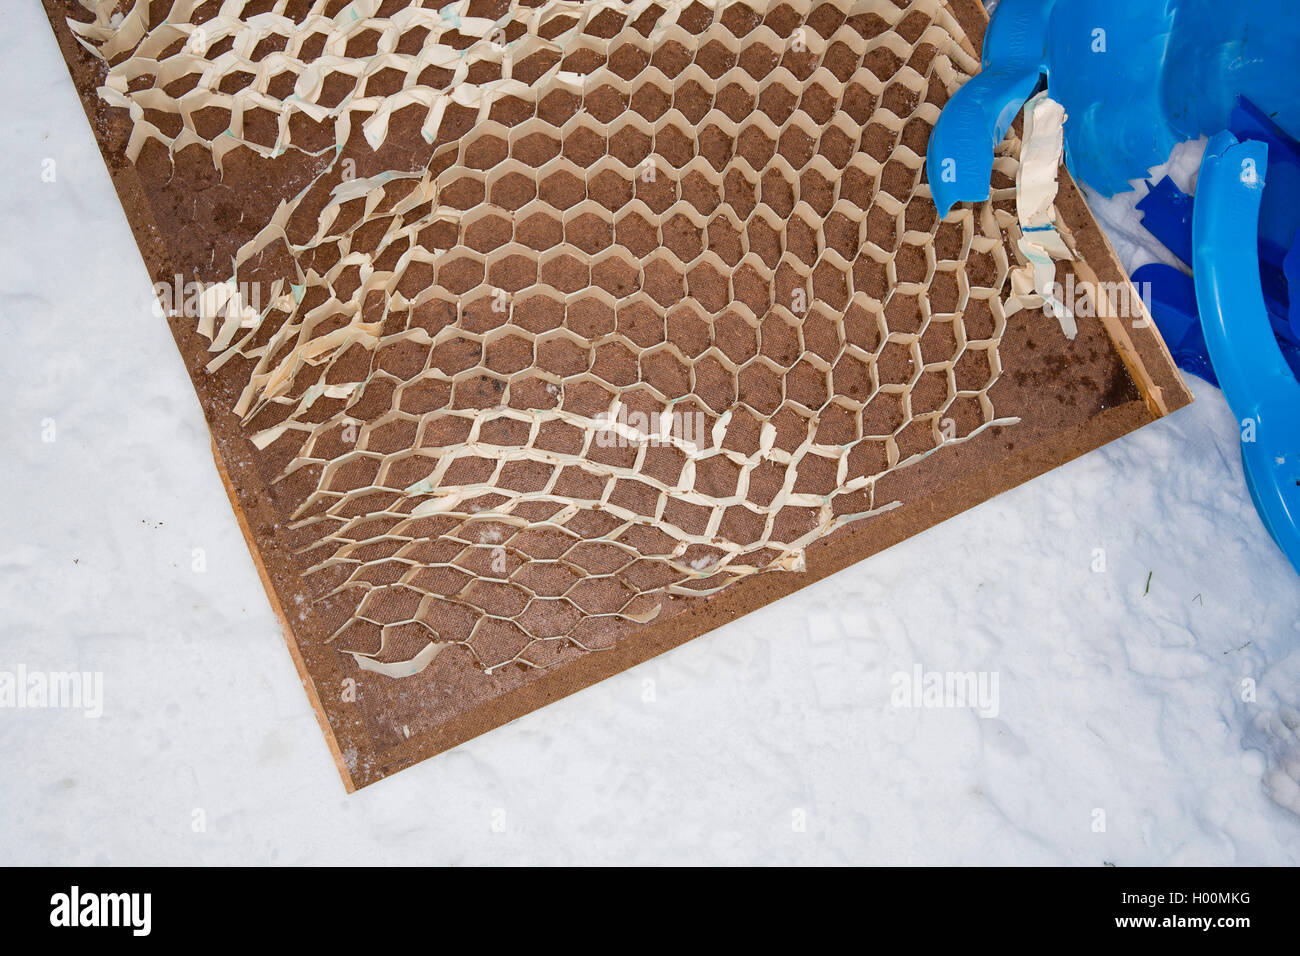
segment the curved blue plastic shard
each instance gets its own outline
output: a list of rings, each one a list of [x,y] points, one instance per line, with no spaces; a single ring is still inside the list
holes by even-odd
[[[1295,412],[1300,406],[1300,386],[1287,364],[1269,323],[1260,279],[1256,239],[1268,165],[1267,146],[1257,141],[1239,142],[1225,130],[1211,138],[1201,166],[1193,224],[1195,287],[1208,352],[1228,403],[1243,429],[1242,456],[1246,478],[1257,510],[1273,538],[1296,569],[1300,571],[1300,424]]]
[[[1300,145],[1244,97],[1233,113],[1229,131],[1239,140],[1251,139],[1264,142],[1268,148],[1270,173],[1261,204],[1259,246],[1261,280],[1270,320],[1289,364],[1300,342],[1300,296],[1290,297],[1289,286],[1300,288],[1300,282],[1285,273],[1285,261],[1300,224]],[[1142,226],[1189,266],[1192,259],[1192,223],[1194,198],[1183,192],[1166,177],[1149,187],[1149,193],[1136,204],[1143,214]],[[1159,283],[1166,277],[1160,273],[1151,273],[1152,281]],[[1293,263],[1293,272],[1300,263]]]
[[[959,89],[944,107],[931,135],[927,151],[927,174],[936,208],[943,218],[957,202],[988,199],[994,150],[1037,85],[1045,62],[1049,23],[1056,0],[1002,0],[985,35],[981,72]]]
[[[1300,227],[1300,144],[1251,101],[1243,97],[1232,113],[1230,130],[1239,140],[1252,139],[1267,144],[1270,174],[1263,197],[1258,240],[1264,295],[1275,331],[1284,340],[1300,345],[1300,294],[1291,295],[1290,287],[1300,290],[1300,284],[1287,270],[1287,262]]]
[[[1261,209],[1259,239],[1261,259],[1275,272],[1274,281],[1280,283],[1285,294],[1284,260],[1293,244],[1300,224],[1300,144],[1245,96],[1232,112],[1229,130],[1240,140],[1255,140],[1267,144],[1270,174]],[[1269,295],[1269,277],[1265,276],[1265,295]]]

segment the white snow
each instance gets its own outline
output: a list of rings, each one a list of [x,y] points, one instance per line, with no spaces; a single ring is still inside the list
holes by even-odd
[[[0,499],[0,669],[103,672],[103,717],[62,709],[0,709],[0,863],[208,863],[773,862],[1169,864],[1300,863],[1300,583],[1260,526],[1243,485],[1234,422],[1218,392],[1195,379],[1196,405],[684,647],[349,797],[345,795],[212,464],[206,427],[168,330],[151,312],[150,284],[39,4],[15,4],[0,40],[7,132],[0,158],[0,313],[3,322]],[[924,673],[970,672],[996,691],[996,708],[891,706],[892,691],[919,666]],[[55,161],[56,182],[42,181],[44,160]],[[1243,678],[1254,682],[1254,702],[1243,700]]]

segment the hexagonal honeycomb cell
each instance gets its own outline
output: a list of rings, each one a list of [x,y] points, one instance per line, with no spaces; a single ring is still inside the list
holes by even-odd
[[[979,63],[953,39],[962,32],[941,0],[591,1],[222,0],[83,0],[97,17],[75,28],[105,62],[104,99],[132,110],[131,158],[153,139],[173,153],[200,144],[217,166],[240,145],[270,158],[295,149],[328,159],[328,173],[290,199],[237,255],[232,279],[271,290],[260,313],[229,306],[199,322],[212,344],[211,371],[236,367],[244,386],[233,406],[280,485],[292,490],[309,594],[327,609],[334,644],[365,668],[397,678],[426,668],[445,647],[464,647],[479,668],[542,667],[605,647],[683,602],[709,595],[748,575],[800,568],[809,544],[898,505],[875,494],[880,478],[1000,423],[988,390],[999,377],[1004,285],[1015,262],[1014,141],[1001,146],[991,201],[938,219],[924,174],[925,142],[946,98]],[[428,156],[421,168],[368,171],[354,144],[357,124],[369,150],[382,150],[399,124],[419,131]]]

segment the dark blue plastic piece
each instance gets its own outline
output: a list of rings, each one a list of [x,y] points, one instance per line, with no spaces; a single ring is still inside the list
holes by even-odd
[[[1289,289],[1297,291],[1290,296],[1288,323],[1292,329],[1300,328],[1300,233],[1284,260],[1283,265],[1284,273]]]
[[[1177,268],[1161,263],[1152,263],[1139,268],[1131,275],[1135,286],[1141,291],[1162,336],[1179,367],[1198,376],[1216,387],[1219,383],[1210,361],[1202,330],[1192,277]],[[1296,375],[1300,377],[1300,346],[1279,337],[1278,343],[1286,362]]]
[[[1139,267],[1133,274],[1132,279],[1137,288],[1147,293],[1147,304],[1161,334],[1178,366],[1217,386],[1218,380],[1209,359],[1197,307],[1195,287],[1191,276],[1174,267],[1159,262]]]
[[[1266,144],[1254,141],[1239,142],[1226,130],[1211,138],[1201,167],[1194,218],[1194,270],[1198,304],[1208,352],[1226,399],[1242,427],[1242,457],[1246,477],[1256,508],[1276,543],[1300,572],[1300,420],[1300,385],[1284,358],[1267,317],[1259,270],[1257,233],[1269,162]]]
[[[1154,185],[1149,184],[1149,192],[1135,207],[1143,214],[1143,226],[1149,232],[1190,268],[1192,257],[1192,239],[1193,197],[1182,192],[1167,175]]]

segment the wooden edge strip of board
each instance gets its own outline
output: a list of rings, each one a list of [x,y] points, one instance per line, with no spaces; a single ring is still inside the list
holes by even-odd
[[[1155,347],[1171,368],[1177,367],[1139,291],[1121,264],[1109,238],[1091,216],[1081,192],[1063,163],[1060,172],[1063,194],[1060,211],[1067,245],[1078,252],[1075,227],[1082,213],[1086,212],[1090,218],[1083,220],[1083,228],[1096,235],[1096,248],[1089,250],[1091,260],[1103,257],[1099,270],[1082,254],[1077,255],[1073,266],[1086,285],[1096,313],[1154,418],[1162,417],[1192,401],[1184,382],[1174,372],[1174,381],[1161,384],[1154,378],[1134,341],[1132,330],[1146,330],[1151,340],[1149,347]],[[1120,308],[1116,296],[1125,304],[1127,308]]]
[[[214,438],[211,443],[213,459],[245,542],[271,606],[280,624],[281,632],[341,777],[348,792],[354,792],[357,788],[329,722],[317,689],[304,660],[281,602],[262,558],[261,552],[232,483],[227,468]]]

